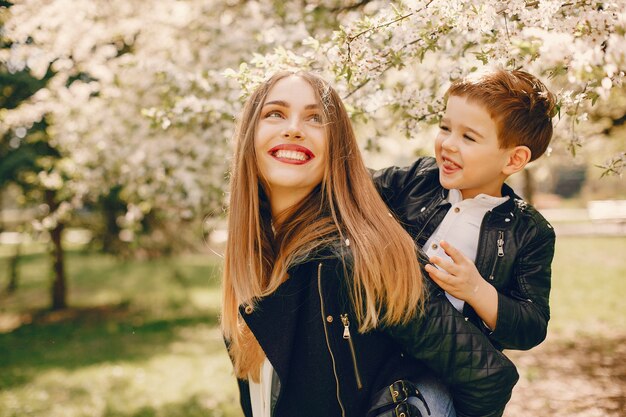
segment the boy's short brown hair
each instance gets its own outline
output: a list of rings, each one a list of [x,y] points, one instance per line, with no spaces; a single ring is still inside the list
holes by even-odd
[[[469,101],[474,101],[485,107],[495,122],[498,130],[497,137],[501,148],[508,148],[516,146],[527,146],[531,151],[531,161],[541,156],[546,150],[552,137],[553,129],[551,118],[556,114],[556,106],[555,97],[538,78],[527,72],[519,70],[494,69],[486,72],[476,73],[454,82],[447,91],[446,97],[453,96],[466,97]]]

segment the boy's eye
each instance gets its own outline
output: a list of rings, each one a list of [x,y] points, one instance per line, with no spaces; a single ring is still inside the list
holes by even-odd
[[[439,126],[440,130],[447,131],[445,132],[449,131],[449,129],[446,125],[441,125]]]
[[[469,141],[474,142],[475,142],[477,141],[473,138],[467,135],[464,135],[464,138]]]

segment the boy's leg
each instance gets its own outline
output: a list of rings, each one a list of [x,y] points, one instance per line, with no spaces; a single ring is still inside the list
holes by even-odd
[[[430,372],[426,372],[416,379],[412,379],[412,381],[422,394],[427,404],[430,411],[430,417],[456,417],[456,413],[453,404],[452,398],[446,386]],[[419,409],[424,417],[429,415],[422,401],[415,397],[411,397],[407,400]]]

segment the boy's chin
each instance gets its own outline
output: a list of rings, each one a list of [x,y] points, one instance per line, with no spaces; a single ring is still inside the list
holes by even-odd
[[[446,177],[442,174],[440,174],[439,179],[439,181],[442,187],[448,190],[456,188],[458,188],[455,184],[455,182]]]

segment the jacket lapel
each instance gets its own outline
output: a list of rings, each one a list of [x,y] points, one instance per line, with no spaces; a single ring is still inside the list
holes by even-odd
[[[311,284],[311,272],[297,266],[289,270],[290,277],[272,294],[258,301],[252,312],[246,312],[245,306],[240,306],[240,313],[255,336],[279,377],[281,385],[284,386],[287,382],[292,349],[296,328],[299,318],[301,307]]]

